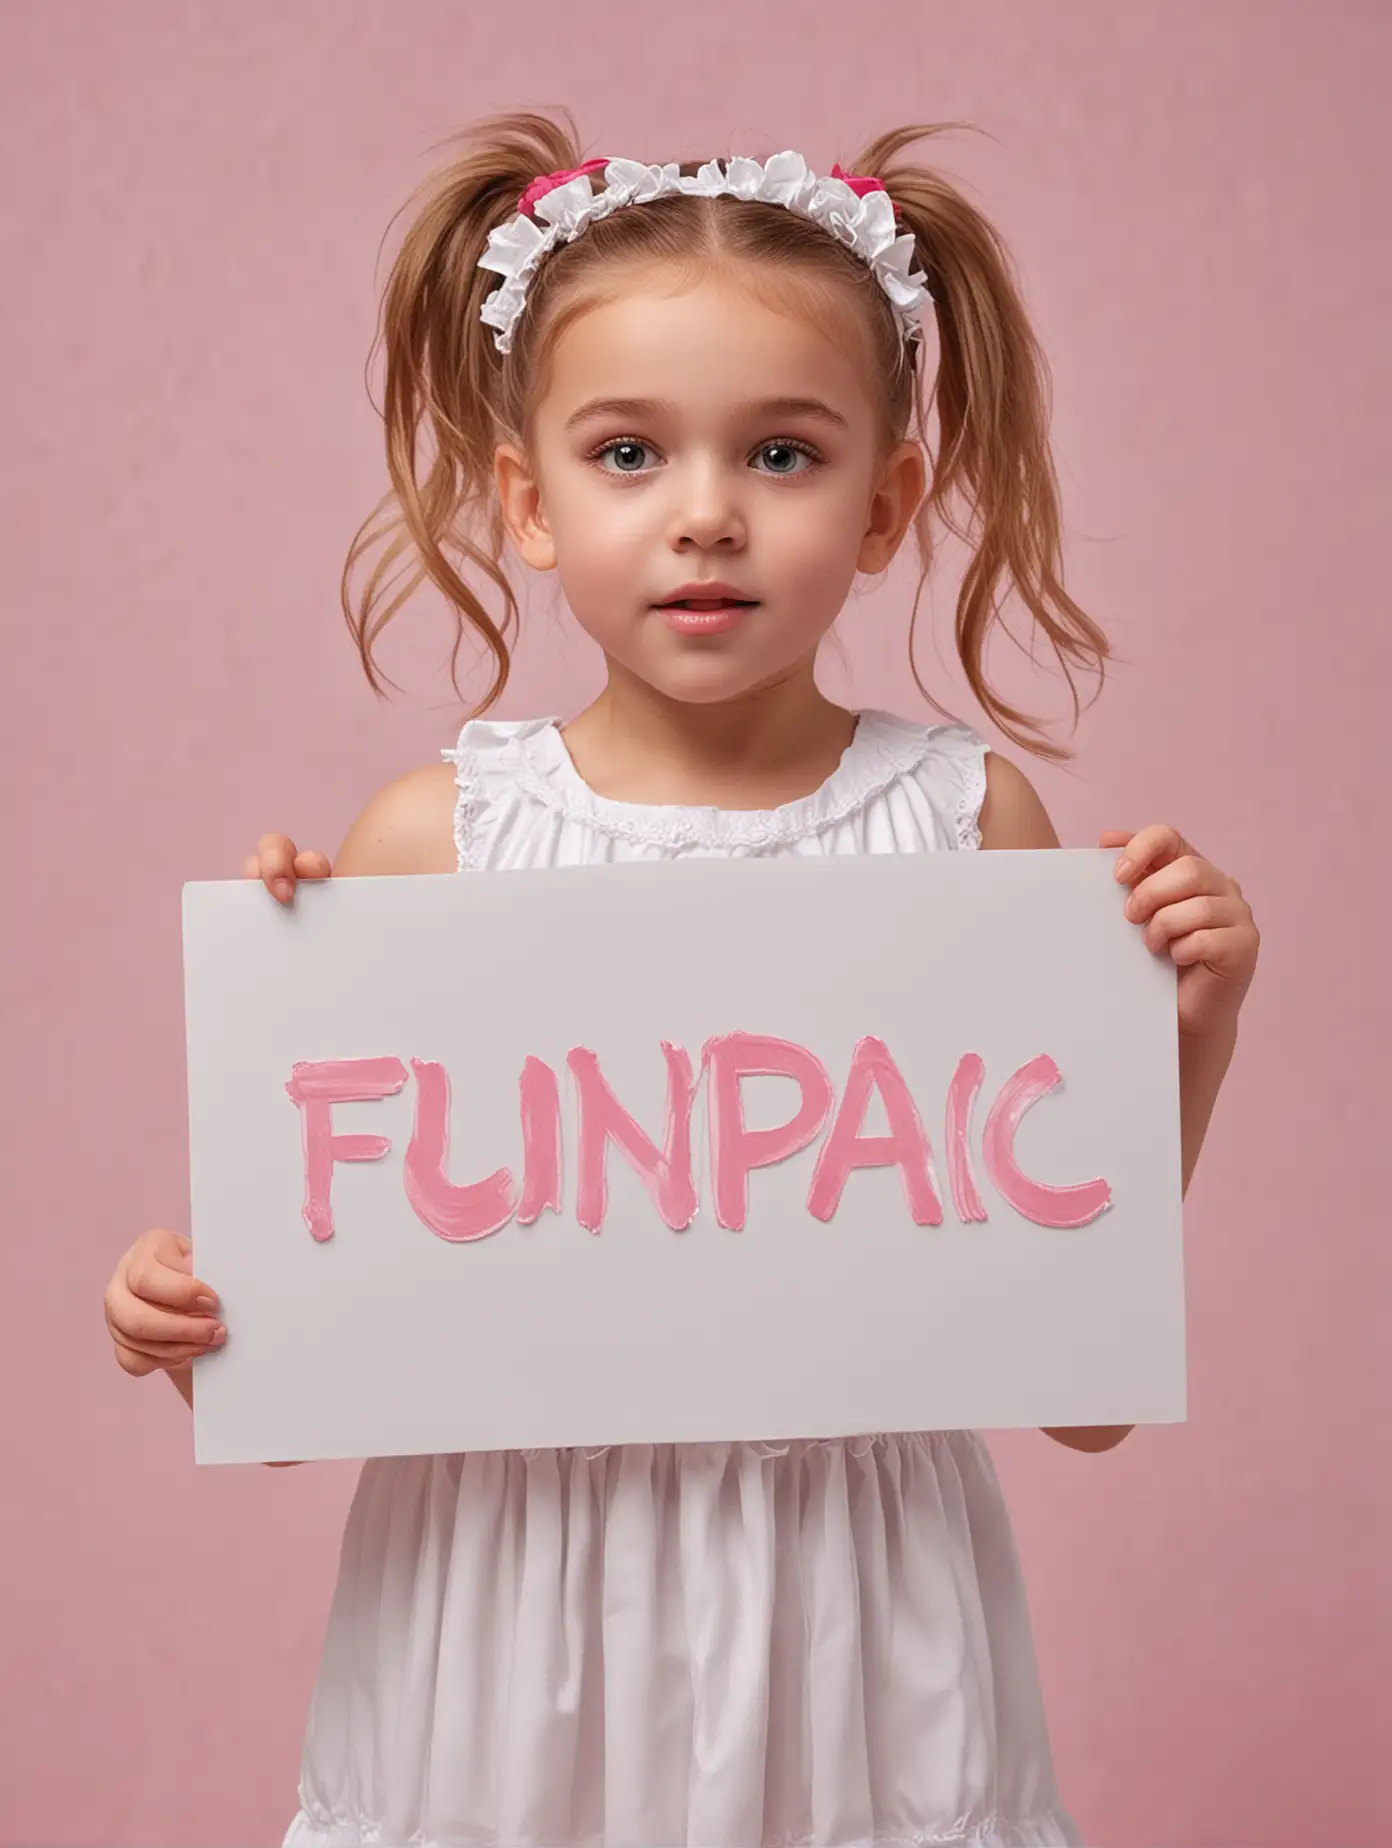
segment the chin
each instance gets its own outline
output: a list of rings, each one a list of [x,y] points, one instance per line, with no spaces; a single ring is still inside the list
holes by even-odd
[[[615,655],[628,671],[665,697],[688,704],[715,704],[737,699],[775,685],[797,671],[816,651],[816,639],[786,636],[783,648],[750,647],[751,637],[729,637],[657,649],[638,648]]]
[[[734,663],[692,662],[687,669],[647,672],[635,669],[648,685],[665,697],[686,704],[718,704],[742,697],[781,677],[781,672],[742,670]]]

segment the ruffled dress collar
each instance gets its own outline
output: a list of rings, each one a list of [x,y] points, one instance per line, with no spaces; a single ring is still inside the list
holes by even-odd
[[[732,850],[764,848],[808,837],[848,817],[920,763],[930,749],[933,730],[876,710],[858,711],[856,729],[836,768],[813,793],[767,810],[735,810],[703,805],[662,805],[628,802],[598,795],[582,778],[563,739],[560,718],[548,717],[514,724],[503,743],[507,771],[521,792],[562,815],[602,833],[644,845]]]

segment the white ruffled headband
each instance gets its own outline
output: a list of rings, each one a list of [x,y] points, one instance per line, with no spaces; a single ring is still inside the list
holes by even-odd
[[[495,346],[500,353],[510,352],[531,279],[547,254],[558,244],[574,239],[591,220],[605,217],[623,205],[648,202],[668,194],[727,195],[779,205],[814,219],[867,263],[892,304],[905,341],[918,334],[917,312],[932,299],[923,272],[912,271],[914,237],[896,231],[900,213],[879,178],[846,174],[837,163],[828,178],[814,175],[801,155],[785,150],[763,163],[741,156],[706,162],[694,176],[681,176],[677,163],[655,166],[624,159],[595,159],[574,170],[563,170],[534,179],[518,201],[518,216],[492,231],[477,267],[501,273],[505,280],[484,299],[479,318],[495,328]],[[604,188],[593,191],[588,174],[604,169]]]

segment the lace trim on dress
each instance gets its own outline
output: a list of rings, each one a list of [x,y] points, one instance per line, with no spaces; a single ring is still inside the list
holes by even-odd
[[[703,806],[651,805],[623,802],[597,795],[579,778],[555,720],[529,725],[505,740],[500,748],[513,781],[523,794],[596,830],[635,843],[673,848],[704,847],[762,852],[799,840],[847,819],[946,745],[953,760],[964,745],[979,761],[963,775],[955,822],[959,844],[973,846],[974,802],[985,789],[980,754],[987,746],[967,727],[953,722],[926,727],[882,713],[864,712],[839,764],[819,790],[771,810],[737,810]]]
[[[478,870],[478,846],[475,823],[484,806],[484,793],[476,752],[464,742],[469,730],[467,723],[455,747],[442,749],[441,757],[455,765],[455,782],[458,793],[453,814],[453,831],[457,860],[457,870]]]
[[[959,1817],[944,1829],[932,1828],[908,1833],[888,1832],[867,1837],[847,1848],[1039,1848],[1066,1835],[1064,1811],[1054,1808],[1027,1817],[1011,1818],[995,1813]],[[343,1805],[328,1806],[302,1796],[300,1810],[287,1837],[287,1844],[325,1843],[325,1848],[362,1848],[393,1847],[401,1838],[388,1834],[385,1825],[362,1818]],[[816,1848],[815,1837],[785,1834],[761,1836],[762,1848]],[[417,1832],[408,1837],[411,1848],[444,1848],[442,1844]],[[573,1837],[569,1848],[603,1848],[603,1837]],[[495,1836],[477,1838],[478,1848],[513,1848],[513,1844]]]
[[[589,788],[573,765],[556,717],[514,722],[468,721],[455,747],[443,749],[440,756],[455,765],[457,790],[453,829],[459,870],[478,870],[487,859],[478,827],[489,804],[489,784],[504,785],[548,811],[615,838],[672,850],[692,848],[762,852],[820,833],[858,812],[902,778],[915,774],[935,753],[944,764],[944,801],[958,848],[980,848],[979,816],[986,790],[984,756],[990,745],[969,727],[955,721],[926,726],[882,712],[864,711],[840,763],[817,791],[771,810],[733,810],[701,805],[651,805],[604,798]]]
[[[969,1429],[945,1428],[920,1431],[866,1433],[848,1437],[808,1438],[778,1441],[755,1439],[710,1440],[705,1442],[681,1440],[671,1444],[653,1444],[655,1450],[695,1451],[728,1449],[736,1453],[748,1453],[763,1461],[776,1460],[793,1454],[844,1448],[847,1455],[857,1459],[878,1450],[951,1445],[964,1440],[979,1448],[982,1443],[979,1432]],[[590,1462],[601,1460],[612,1450],[627,1448],[622,1444],[593,1445],[525,1446],[516,1453],[529,1463],[553,1452],[558,1455],[578,1455]]]
[[[962,773],[960,787],[954,815],[958,848],[965,850],[980,850],[982,843],[980,816],[986,792],[985,756],[990,748],[989,743],[964,725],[951,728],[960,734],[964,748],[958,759]]]

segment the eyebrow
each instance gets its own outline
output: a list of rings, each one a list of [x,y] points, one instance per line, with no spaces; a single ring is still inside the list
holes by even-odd
[[[585,402],[566,420],[565,429],[569,430],[594,418],[608,416],[637,419],[669,417],[676,415],[676,407],[669,401],[654,399],[599,398]],[[747,408],[750,413],[764,416],[811,417],[845,430],[850,428],[847,418],[826,403],[814,397],[783,396],[754,400]]]

